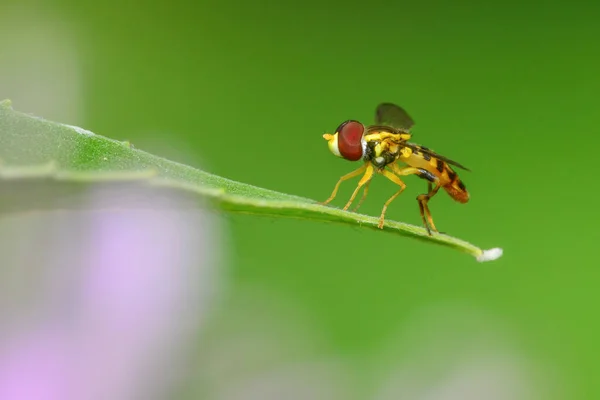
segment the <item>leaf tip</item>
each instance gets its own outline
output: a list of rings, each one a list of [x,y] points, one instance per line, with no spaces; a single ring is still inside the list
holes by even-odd
[[[493,249],[484,250],[481,254],[477,256],[477,261],[482,262],[495,260],[501,257],[503,253],[503,249],[501,248],[491,248]]]

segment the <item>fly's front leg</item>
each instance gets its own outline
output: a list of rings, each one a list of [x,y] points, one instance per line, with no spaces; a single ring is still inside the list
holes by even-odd
[[[374,170],[374,166],[370,163],[364,165],[366,165],[366,171],[365,173],[359,182],[350,199],[343,209],[346,210],[348,209],[354,200],[360,188],[366,184],[369,184],[373,176]]]
[[[340,178],[335,186],[333,191],[331,195],[327,200],[320,204],[325,205],[326,205],[333,200],[336,196],[340,186],[343,181],[350,179],[359,175],[365,171],[367,167],[367,166],[366,162],[365,164],[356,170],[349,173],[345,175]]]

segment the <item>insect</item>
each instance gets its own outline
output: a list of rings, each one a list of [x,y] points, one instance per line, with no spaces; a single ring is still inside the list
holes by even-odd
[[[353,212],[358,209],[367,195],[370,183],[375,174],[382,174],[401,188],[385,202],[380,217],[378,227],[383,230],[385,213],[390,203],[400,195],[406,187],[400,176],[416,175],[428,181],[428,192],[417,196],[421,217],[428,234],[432,235],[432,231],[439,232],[435,226],[427,203],[442,187],[456,202],[467,203],[470,196],[465,186],[451,165],[469,171],[466,167],[434,152],[429,148],[409,142],[412,136],[410,132],[414,122],[404,109],[392,103],[382,103],[377,106],[375,116],[375,124],[367,126],[355,120],[347,120],[339,126],[334,134],[324,133],[323,138],[327,140],[330,151],[335,155],[350,161],[363,161],[363,166],[341,177],[335,186],[331,195],[323,204],[327,204],[334,199],[342,182],[363,174],[344,210],[347,210],[354,201],[360,189],[364,187],[363,194]],[[400,166],[397,162],[402,162],[405,166]]]

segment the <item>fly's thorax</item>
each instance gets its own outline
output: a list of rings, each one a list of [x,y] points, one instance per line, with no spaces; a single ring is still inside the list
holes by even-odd
[[[365,159],[371,162],[376,168],[382,168],[396,161],[400,151],[400,146],[392,141],[388,140],[378,140],[367,136],[365,141],[367,150],[366,152]]]

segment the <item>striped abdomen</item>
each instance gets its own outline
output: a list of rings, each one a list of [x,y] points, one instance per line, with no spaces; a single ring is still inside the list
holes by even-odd
[[[455,200],[461,203],[465,203],[468,202],[470,197],[465,185],[459,177],[457,173],[446,163],[442,162],[444,165],[442,174],[448,178],[447,183],[442,186],[451,197]]]
[[[465,203],[469,201],[469,194],[464,184],[459,177],[457,173],[453,170],[449,164],[434,156],[414,149],[409,156],[400,157],[400,160],[411,166],[424,169],[436,178],[445,191],[455,200],[461,203]],[[423,177],[427,179],[424,175]]]

